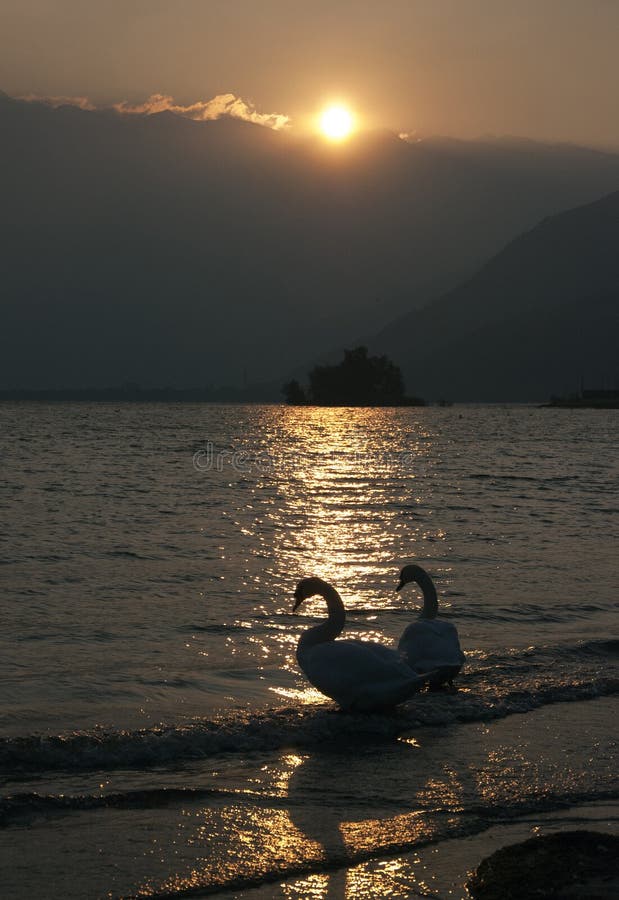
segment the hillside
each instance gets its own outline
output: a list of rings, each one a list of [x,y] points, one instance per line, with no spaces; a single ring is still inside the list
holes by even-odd
[[[456,400],[535,400],[578,388],[582,377],[587,385],[601,386],[619,380],[619,191],[592,203],[551,217],[508,244],[467,282],[420,310],[414,310],[399,318],[369,342],[371,349],[389,354],[401,367],[409,387],[426,396]]]

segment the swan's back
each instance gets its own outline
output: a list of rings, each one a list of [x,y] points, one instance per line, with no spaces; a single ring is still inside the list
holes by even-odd
[[[422,673],[441,667],[460,666],[464,663],[465,658],[460,646],[457,630],[452,624],[438,619],[427,619],[421,618],[406,628],[398,644],[398,649],[410,667],[417,672]]]

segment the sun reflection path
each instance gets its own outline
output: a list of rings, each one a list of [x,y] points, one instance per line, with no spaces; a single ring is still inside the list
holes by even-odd
[[[335,582],[338,587],[358,584],[360,574],[384,574],[386,561],[403,552],[399,548],[404,545],[410,554],[410,523],[403,522],[401,514],[402,497],[409,503],[416,499],[415,480],[431,451],[431,443],[421,427],[418,434],[402,434],[395,410],[350,410],[311,408],[285,418],[286,439],[297,448],[293,477],[283,480],[280,486],[283,502],[281,509],[271,512],[276,529],[274,549],[280,572],[295,572],[299,577],[310,573]],[[364,596],[348,587],[347,604],[351,607],[364,602]]]
[[[426,433],[403,436],[395,410],[350,410],[311,408],[285,417],[286,441],[298,448],[294,470],[280,485],[283,506],[270,512],[275,525],[274,548],[277,565],[274,580],[282,582],[285,573],[295,573],[284,588],[290,593],[296,580],[304,575],[313,574],[333,583],[342,594],[348,613],[347,634],[353,629],[356,639],[385,640],[381,629],[369,627],[367,617],[361,628],[353,619],[355,611],[380,610],[394,602],[392,594],[378,595],[371,583],[388,572],[387,562],[395,557],[410,553],[410,523],[401,516],[402,497],[416,499],[416,469],[431,450]],[[306,620],[325,616],[324,602],[316,597],[304,607],[303,627],[309,627]],[[322,699],[309,689],[304,692],[303,703],[315,703]]]
[[[390,780],[385,793],[385,774],[372,752],[335,757],[328,753],[284,751],[248,769],[245,782],[231,796],[185,807],[175,833],[170,834],[176,872],[159,881],[154,878],[143,884],[137,896],[164,895],[186,891],[243,889],[278,882],[277,895],[290,898],[366,897],[408,897],[413,885],[418,894],[430,894],[433,869],[422,866],[416,849],[434,841],[445,829],[444,811],[439,807],[453,803],[460,790],[456,772],[445,765],[436,779],[419,778],[418,765],[406,766],[407,759],[418,760],[412,745],[397,752],[398,765],[390,768]],[[342,759],[351,770],[342,784]],[[160,856],[164,844],[161,840],[152,852]],[[359,802],[351,803],[351,789]]]
[[[272,881],[278,872],[281,879],[291,871],[320,865],[324,858],[324,848],[306,835],[295,826],[286,810],[274,805],[254,805],[245,801],[221,807],[216,804],[192,811],[185,811],[179,830],[178,842],[193,850],[195,862],[191,870],[176,874],[157,884],[150,882],[142,885],[137,896],[167,895],[230,886],[246,881],[254,886],[263,877]],[[287,797],[290,779],[297,768],[302,765],[306,757],[292,753],[284,753],[276,765],[265,765],[256,782],[256,788],[268,784],[270,793],[275,801]]]

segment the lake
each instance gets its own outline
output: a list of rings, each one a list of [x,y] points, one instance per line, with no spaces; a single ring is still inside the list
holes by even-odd
[[[212,895],[250,897],[465,897],[466,872],[502,843],[575,822],[614,831],[617,823],[616,733],[618,568],[616,563],[619,415],[616,411],[539,409],[525,406],[467,406],[390,409],[335,409],[174,404],[0,404],[2,543],[0,765],[2,773],[0,879],[10,898],[169,897]],[[294,657],[299,635],[326,615],[322,600],[311,600],[292,616],[293,591],[300,577],[315,574],[336,586],[348,609],[345,635],[394,645],[419,611],[421,597],[414,585],[396,595],[399,568],[412,561],[424,566],[436,580],[440,615],[457,626],[466,660],[455,694],[420,693],[390,714],[344,714],[308,684]]]

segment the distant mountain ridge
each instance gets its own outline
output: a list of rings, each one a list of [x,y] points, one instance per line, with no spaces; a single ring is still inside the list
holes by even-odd
[[[414,310],[395,321],[368,342],[373,351],[387,352],[401,367],[410,388],[432,398],[447,397],[453,400],[546,400],[551,394],[578,389],[580,382],[601,387],[619,380],[619,190],[594,202],[548,218],[511,242],[466,282],[420,310]]]
[[[146,117],[17,101],[0,95],[0,257],[3,309],[0,336],[0,388],[98,387],[130,381],[149,387],[243,386],[271,381],[334,346],[351,346],[402,313],[440,295],[467,276],[511,238],[547,214],[591,200],[619,185],[619,156],[581,148],[505,140],[470,142],[434,139],[409,144],[386,132],[358,136],[348,147],[335,148],[239,120],[197,122],[166,112]]]

